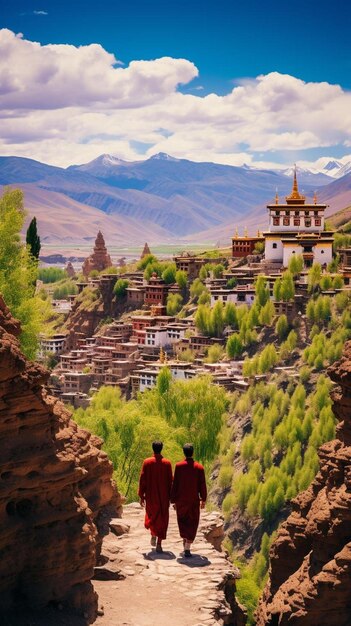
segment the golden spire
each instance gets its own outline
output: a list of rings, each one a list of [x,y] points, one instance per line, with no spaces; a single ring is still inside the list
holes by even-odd
[[[247,239],[248,235],[248,231],[247,227],[245,227],[244,231],[244,235]]]
[[[297,173],[296,162],[294,165],[294,175],[293,184],[292,195],[299,195],[297,179]]]
[[[235,238],[238,238],[238,228],[236,225],[235,230],[235,235],[234,233]]]
[[[299,193],[297,179],[297,168],[295,163],[294,166],[294,173],[293,182],[292,193],[288,196],[286,198],[287,202],[289,200],[298,200],[304,202],[305,198],[305,196],[304,196]]]
[[[317,194],[315,190],[313,199],[314,201],[315,206],[317,203]]]
[[[257,229],[257,236],[258,238],[261,237],[261,234],[259,229]]]
[[[278,189],[276,188],[275,200],[275,204],[277,205],[279,204]]]

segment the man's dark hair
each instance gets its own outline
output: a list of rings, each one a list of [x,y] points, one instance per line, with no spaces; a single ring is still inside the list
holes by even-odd
[[[190,458],[193,456],[194,448],[192,444],[188,443],[187,443],[183,445],[183,450],[185,457]]]
[[[152,448],[155,454],[160,454],[162,450],[163,446],[163,442],[158,440],[152,443]]]

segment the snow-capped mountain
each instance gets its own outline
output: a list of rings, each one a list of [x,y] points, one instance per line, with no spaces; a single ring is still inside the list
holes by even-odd
[[[277,189],[280,199],[291,192],[293,169],[281,170],[259,169],[247,165],[242,167],[172,158],[162,153],[141,161],[127,162],[112,155],[104,154],[90,162],[65,169],[51,166],[21,157],[0,157],[0,185],[17,184],[24,190],[26,207],[31,215],[36,215],[43,238],[47,242],[67,238],[84,239],[93,237],[96,226],[103,228],[108,240],[141,242],[146,238],[151,241],[163,241],[186,237],[211,241],[211,232],[215,234],[217,240],[225,233],[230,233],[235,224],[247,226],[252,233],[266,225],[266,204],[272,201]],[[351,163],[344,157],[339,172],[350,172],[336,177],[318,170],[310,171],[308,167],[298,167],[298,181],[301,192],[311,199],[316,190],[319,201],[329,204],[328,210],[330,214],[351,205]],[[327,159],[318,166],[324,169],[332,159]]]
[[[331,159],[327,157],[322,157],[314,163],[308,166],[297,163],[297,169],[299,180],[302,184],[311,183],[314,181],[317,185],[329,184],[331,178],[336,179],[340,178],[351,172],[351,160],[345,160]],[[292,177],[294,172],[294,167],[280,170],[285,176]]]
[[[324,172],[312,169],[302,167],[297,164],[297,173],[300,186],[307,185],[311,185],[320,186],[328,184],[330,181],[330,176]],[[279,171],[289,178],[292,178],[294,174],[294,167],[290,167]]]
[[[181,159],[178,159],[167,154],[168,153],[160,152],[150,157],[150,160],[159,160],[166,161],[177,162]]]
[[[309,172],[316,174],[318,173],[335,179],[340,178],[351,172],[351,160],[346,160],[331,159],[327,157],[322,157],[315,162],[311,167],[307,168],[301,168],[298,165],[298,171]],[[291,170],[286,170],[287,173]]]

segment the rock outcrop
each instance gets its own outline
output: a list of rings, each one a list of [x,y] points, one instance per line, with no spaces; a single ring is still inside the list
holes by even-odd
[[[49,375],[40,365],[28,362],[21,352],[17,338],[20,331],[19,325],[11,316],[0,297],[0,612],[6,611],[19,602],[32,607],[41,607],[52,601],[73,607],[77,612],[85,613],[88,620],[93,621],[97,606],[97,598],[90,581],[93,574],[102,539],[110,517],[120,514],[120,497],[112,480],[112,466],[105,453],[100,450],[102,441],[76,425],[70,418],[70,414],[59,401],[47,395],[45,385]]]
[[[104,238],[100,230],[96,238],[93,252],[84,262],[82,268],[83,273],[87,278],[92,270],[101,271],[111,266],[112,264],[111,258],[107,251],[105,244]]]
[[[145,244],[140,258],[141,260],[146,256],[152,253],[149,247],[147,241]]]
[[[68,261],[68,262],[65,268],[65,271],[69,278],[73,279],[76,277],[76,273],[71,261]]]
[[[70,313],[65,324],[65,331],[67,332],[66,343],[67,350],[76,348],[80,339],[93,336],[101,323],[108,318],[117,318],[126,310],[126,299],[116,298],[114,294],[114,287],[117,280],[117,275],[113,274],[100,276],[95,282],[93,288],[95,291],[94,300],[85,302],[84,297],[84,292],[75,299]]]
[[[336,439],[323,445],[319,450],[320,470],[310,487],[293,501],[291,514],[280,530],[271,550],[270,577],[257,611],[257,626],[350,626],[351,622],[351,341],[346,343],[343,358],[329,369],[330,378],[339,385],[332,390],[333,411],[339,422]]]

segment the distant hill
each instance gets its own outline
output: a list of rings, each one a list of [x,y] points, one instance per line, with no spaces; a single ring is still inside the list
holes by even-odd
[[[346,207],[346,208],[339,211],[328,217],[328,221],[332,226],[332,227],[345,232],[351,232],[351,206]]]
[[[162,242],[186,238],[197,242],[229,240],[236,224],[242,232],[246,225],[251,233],[266,226],[266,204],[272,200],[277,189],[280,196],[284,196],[291,191],[291,171],[260,170],[246,166],[237,167],[208,163],[197,163],[184,159],[176,159],[162,153],[143,161],[127,162],[110,155],[103,155],[84,165],[73,165],[65,169],[18,157],[0,157],[0,184],[18,186],[24,188],[26,206],[31,216],[36,214],[43,239],[47,242],[91,240],[99,228],[104,232],[107,241],[119,245],[121,241],[126,245],[143,243],[146,239],[151,242]],[[300,189],[308,196],[317,188],[320,201],[333,199],[332,212],[351,203],[351,174],[335,180],[320,172],[314,173],[306,170],[298,173]],[[341,204],[335,205],[334,198]]]

